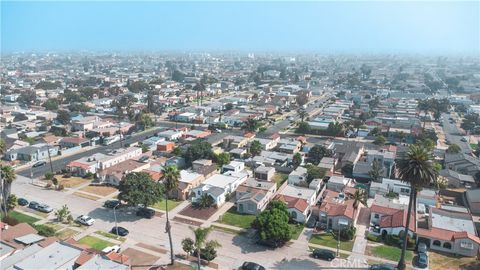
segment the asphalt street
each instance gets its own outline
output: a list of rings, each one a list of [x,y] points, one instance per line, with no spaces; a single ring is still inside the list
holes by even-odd
[[[459,145],[462,150],[463,153],[469,154],[473,151],[472,150],[468,142],[461,141],[463,140],[461,139],[466,137],[464,134],[462,130],[457,127],[456,123],[450,123],[450,122],[449,118],[452,117],[450,114],[442,114],[443,120],[443,128],[446,138],[449,142],[451,146],[451,144],[455,144]],[[457,121],[461,121],[458,119],[453,117],[452,118]]]

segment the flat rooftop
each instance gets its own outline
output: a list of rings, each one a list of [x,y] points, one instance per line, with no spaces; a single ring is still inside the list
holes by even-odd
[[[458,232],[462,232],[464,231],[476,236],[475,226],[471,218],[466,219],[468,215],[463,215],[459,213],[451,213],[444,211],[435,210],[431,212],[432,218],[432,226],[438,228]]]

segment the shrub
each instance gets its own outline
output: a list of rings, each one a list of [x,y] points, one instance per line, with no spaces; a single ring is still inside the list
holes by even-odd
[[[19,223],[18,220],[10,216],[6,216],[2,218],[2,222],[6,223],[11,226],[14,226],[18,224]]]
[[[352,226],[349,227],[340,231],[340,239],[343,241],[348,241],[353,240],[353,239],[355,236],[356,228]]]
[[[378,242],[380,241],[380,236],[378,236],[370,233],[367,235],[367,239],[371,241]]]
[[[86,179],[93,179],[94,175],[93,173],[89,172],[83,177]]]
[[[46,180],[52,180],[54,176],[55,175],[51,172],[46,172],[44,176]]]
[[[38,234],[42,236],[49,237],[54,236],[56,232],[53,228],[45,225],[40,224],[38,225],[34,225],[34,227],[38,232]]]

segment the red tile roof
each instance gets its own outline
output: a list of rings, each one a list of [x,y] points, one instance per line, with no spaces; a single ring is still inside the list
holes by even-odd
[[[432,227],[434,228],[428,229],[418,228],[416,232],[418,236],[419,236],[436,239],[447,241],[454,241],[457,239],[463,239],[467,238],[479,244],[480,244],[480,238],[476,236],[472,235],[467,232],[463,231],[464,232],[454,232],[449,230],[438,228]]]
[[[374,204],[370,207],[370,211],[374,213],[378,213],[384,215],[392,215],[400,210],[398,209],[381,206],[376,204]]]
[[[85,169],[89,169],[90,167],[90,165],[75,161],[70,162],[67,166],[68,167],[79,167]]]
[[[403,227],[406,225],[407,215],[407,210],[396,210],[398,211],[391,215],[386,215],[382,216],[380,220],[380,224],[379,224],[381,228],[390,228]],[[409,227],[410,230],[416,232],[416,227],[415,216],[412,212]]]
[[[287,204],[287,208],[293,208],[303,213],[308,207],[309,206],[307,201],[304,199],[292,197],[284,195],[281,195],[277,197],[277,199],[286,203]]]

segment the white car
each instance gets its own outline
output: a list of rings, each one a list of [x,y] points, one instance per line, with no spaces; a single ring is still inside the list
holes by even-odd
[[[116,245],[112,246],[110,246],[103,249],[102,252],[107,253],[113,252],[118,253],[120,250],[120,246]]]
[[[82,215],[78,217],[77,220],[78,223],[89,226],[93,225],[95,221],[94,219],[90,217],[85,215]]]

